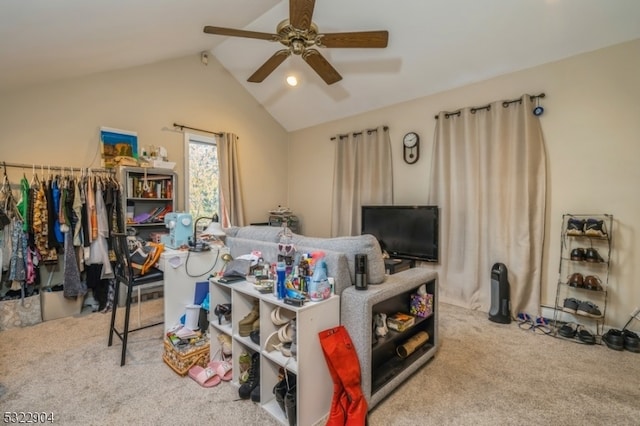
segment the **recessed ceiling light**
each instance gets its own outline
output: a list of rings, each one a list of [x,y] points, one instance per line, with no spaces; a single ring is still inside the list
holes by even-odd
[[[297,78],[295,76],[291,75],[289,76],[287,76],[286,80],[287,84],[288,84],[293,87],[296,86],[297,86],[298,82]]]

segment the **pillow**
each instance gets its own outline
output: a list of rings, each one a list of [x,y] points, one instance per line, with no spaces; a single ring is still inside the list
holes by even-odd
[[[249,226],[239,227],[233,236],[240,238],[251,239],[270,242],[276,242],[276,243],[280,241],[280,235],[283,229],[284,228],[279,227],[269,226],[259,226],[253,225]]]

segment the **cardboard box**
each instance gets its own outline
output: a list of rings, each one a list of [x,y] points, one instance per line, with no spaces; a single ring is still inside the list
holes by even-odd
[[[63,297],[63,291],[42,291],[41,294],[42,316],[42,321],[47,321],[80,314],[81,312],[84,300],[84,296],[80,296],[75,299],[71,299]]]

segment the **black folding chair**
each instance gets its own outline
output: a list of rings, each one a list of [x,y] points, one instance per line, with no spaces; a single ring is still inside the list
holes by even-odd
[[[125,365],[128,334],[136,331],[163,324],[163,321],[152,323],[132,329],[129,328],[130,311],[132,299],[133,287],[138,288],[144,285],[152,284],[155,286],[162,284],[157,282],[163,281],[163,271],[152,266],[144,275],[141,276],[138,269],[133,268],[130,253],[127,242],[127,235],[122,233],[112,233],[111,239],[112,247],[116,255],[115,276],[116,280],[114,300],[111,318],[109,335],[108,346],[112,346],[114,333],[122,341],[121,366]],[[115,323],[121,284],[126,286],[125,316],[123,330],[119,331],[116,327]]]

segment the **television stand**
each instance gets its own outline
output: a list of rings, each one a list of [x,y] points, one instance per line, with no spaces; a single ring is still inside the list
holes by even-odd
[[[389,258],[384,259],[385,265],[385,274],[391,275],[415,267],[415,261],[409,259]]]

